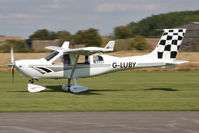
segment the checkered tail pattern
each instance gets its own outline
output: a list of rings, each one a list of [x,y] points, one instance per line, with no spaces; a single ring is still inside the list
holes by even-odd
[[[173,59],[173,61],[176,57],[181,44],[182,44],[182,41],[184,37],[186,30],[187,29],[164,29],[164,32],[155,50],[157,55],[157,58],[160,59]]]

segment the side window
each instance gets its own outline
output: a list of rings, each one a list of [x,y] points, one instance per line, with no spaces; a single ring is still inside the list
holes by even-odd
[[[70,57],[69,55],[63,55],[63,60],[64,64],[71,64]]]
[[[79,57],[78,64],[90,64],[89,57],[89,56],[80,55]]]
[[[102,62],[104,61],[102,56],[98,56],[98,60]]]
[[[70,64],[71,62],[70,63],[70,59],[69,55],[65,55],[61,56],[54,61],[53,64],[56,65]]]
[[[87,56],[85,56],[85,64],[89,64],[89,57]]]
[[[94,57],[93,60],[94,58],[94,63],[104,63],[103,57],[98,55],[99,56],[94,56]]]

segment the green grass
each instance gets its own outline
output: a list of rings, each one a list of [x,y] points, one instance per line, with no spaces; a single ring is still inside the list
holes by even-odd
[[[47,86],[47,88],[44,92],[36,93],[31,93],[27,92],[27,84],[28,80],[27,78],[19,77],[17,72],[15,78],[13,86],[10,81],[11,77],[10,73],[4,72],[0,72],[0,112],[13,112],[21,111],[19,112],[44,111],[52,112],[55,111],[153,111],[192,111],[199,110],[199,72],[130,72],[132,73],[124,72],[118,72],[100,76],[91,78],[79,79],[78,82],[81,85],[89,87],[89,91],[81,94],[73,94],[61,91],[61,85],[68,80],[63,80],[43,79],[35,83],[42,85]]]

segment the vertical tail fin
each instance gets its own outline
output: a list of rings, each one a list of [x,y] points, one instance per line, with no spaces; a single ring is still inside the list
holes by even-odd
[[[157,46],[157,47],[148,55],[152,58],[168,60],[175,60],[176,57],[183,39],[186,31],[186,29],[164,29],[164,32]]]

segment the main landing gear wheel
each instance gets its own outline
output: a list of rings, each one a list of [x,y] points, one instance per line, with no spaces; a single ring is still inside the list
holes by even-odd
[[[69,92],[75,93],[79,93],[84,92],[88,90],[88,87],[81,86],[77,84],[77,79],[73,79],[75,84],[74,85],[70,84],[71,79],[68,79],[68,84],[63,84],[62,86],[62,90]]]

